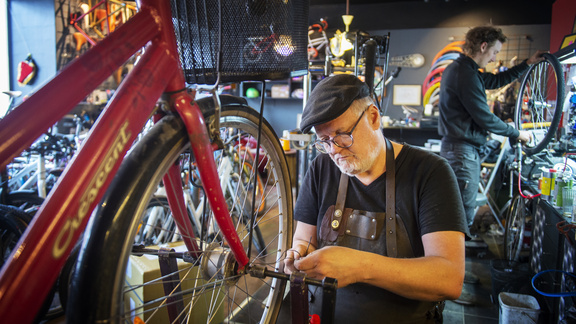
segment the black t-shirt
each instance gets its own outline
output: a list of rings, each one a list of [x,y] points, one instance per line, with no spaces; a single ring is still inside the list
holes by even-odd
[[[405,144],[396,159],[396,213],[403,219],[416,256],[423,256],[423,249],[420,237],[425,234],[440,231],[459,231],[467,234],[467,227],[460,194],[454,174],[446,160],[435,154]],[[319,226],[328,207],[335,204],[341,172],[328,155],[323,154],[318,156],[313,162],[306,174],[296,202],[294,219],[305,223]],[[384,173],[367,187],[354,177],[350,177],[345,207],[374,212],[386,212],[386,174]]]

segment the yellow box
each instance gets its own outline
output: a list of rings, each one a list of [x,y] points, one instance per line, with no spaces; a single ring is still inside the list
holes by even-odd
[[[131,309],[137,309],[131,316],[137,315],[147,323],[156,323],[160,324],[169,322],[168,313],[166,307],[159,308],[158,311],[149,311],[160,304],[160,302],[151,303],[140,309],[144,304],[164,296],[164,289],[162,280],[157,280],[157,282],[143,286],[141,286],[143,282],[148,282],[155,279],[160,278],[160,269],[157,255],[144,255],[140,257],[136,256],[130,256],[129,263],[127,268],[126,279],[127,285],[135,288],[129,291],[125,296],[125,306],[127,312]],[[178,258],[177,264],[180,271],[180,278],[183,279],[180,289],[185,291],[207,283],[203,278],[202,274],[198,274],[198,266],[194,267],[190,264]],[[190,323],[206,323],[206,314],[200,311],[208,308],[205,302],[208,298],[199,298],[194,301],[195,305],[192,313]],[[169,249],[171,248],[178,252],[184,252],[186,249],[182,241],[163,245],[161,247]],[[188,293],[183,295],[184,309],[191,302],[192,294]],[[224,315],[222,311],[213,320],[214,323],[219,323],[223,321]],[[222,301],[223,293],[215,293],[219,301]],[[152,249],[156,249],[159,247],[153,246],[146,247]]]
[[[273,85],[271,88],[271,97],[274,98],[290,98],[290,89],[289,85],[282,85],[276,84],[278,85]]]

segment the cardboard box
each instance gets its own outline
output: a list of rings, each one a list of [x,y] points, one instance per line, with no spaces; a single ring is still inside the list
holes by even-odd
[[[274,98],[290,98],[290,86],[286,84],[287,85],[283,85],[275,84],[277,85],[272,85],[271,90],[271,97]]]
[[[155,300],[164,296],[164,286],[161,280],[141,287],[143,282],[148,282],[155,279],[160,278],[160,268],[157,256],[149,255],[144,255],[140,257],[134,256],[130,256],[129,263],[127,268],[126,279],[128,287],[134,287],[124,295],[126,311],[137,309],[131,313],[133,318],[136,314],[147,323],[169,323],[168,311],[166,307],[162,307],[155,311],[148,311],[161,304],[162,300],[148,305],[141,309],[144,304]],[[184,291],[207,283],[198,271],[199,267],[178,259],[177,263],[180,271],[179,275],[182,280],[181,290]],[[215,299],[212,295],[212,291],[209,290],[210,298],[198,298],[194,301],[195,305],[192,314],[191,323],[206,323],[206,314],[200,310],[207,309],[206,300]],[[182,252],[186,250],[183,242],[178,242],[162,245],[163,248],[172,248],[178,252]],[[192,293],[183,294],[184,309],[191,303]],[[219,323],[223,321],[224,317],[223,308],[219,309],[223,310],[211,321],[215,323]],[[213,293],[218,298],[217,304],[224,298],[222,292],[217,293]],[[159,247],[153,246],[149,246],[150,249],[156,249]]]

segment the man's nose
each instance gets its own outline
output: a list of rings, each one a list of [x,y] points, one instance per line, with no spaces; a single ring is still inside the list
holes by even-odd
[[[330,147],[328,152],[331,154],[334,154],[342,150],[342,148],[337,145],[333,142],[330,142]]]

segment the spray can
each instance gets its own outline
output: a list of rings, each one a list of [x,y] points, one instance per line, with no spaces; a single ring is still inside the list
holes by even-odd
[[[562,195],[563,189],[567,184],[567,180],[564,176],[562,171],[557,171],[555,181],[554,190],[553,198],[554,196],[554,206],[558,207],[562,207],[563,205],[563,197]]]
[[[554,202],[553,198],[555,186],[556,174],[556,170],[554,169],[547,169],[542,172],[541,193],[542,199],[550,202]]]

